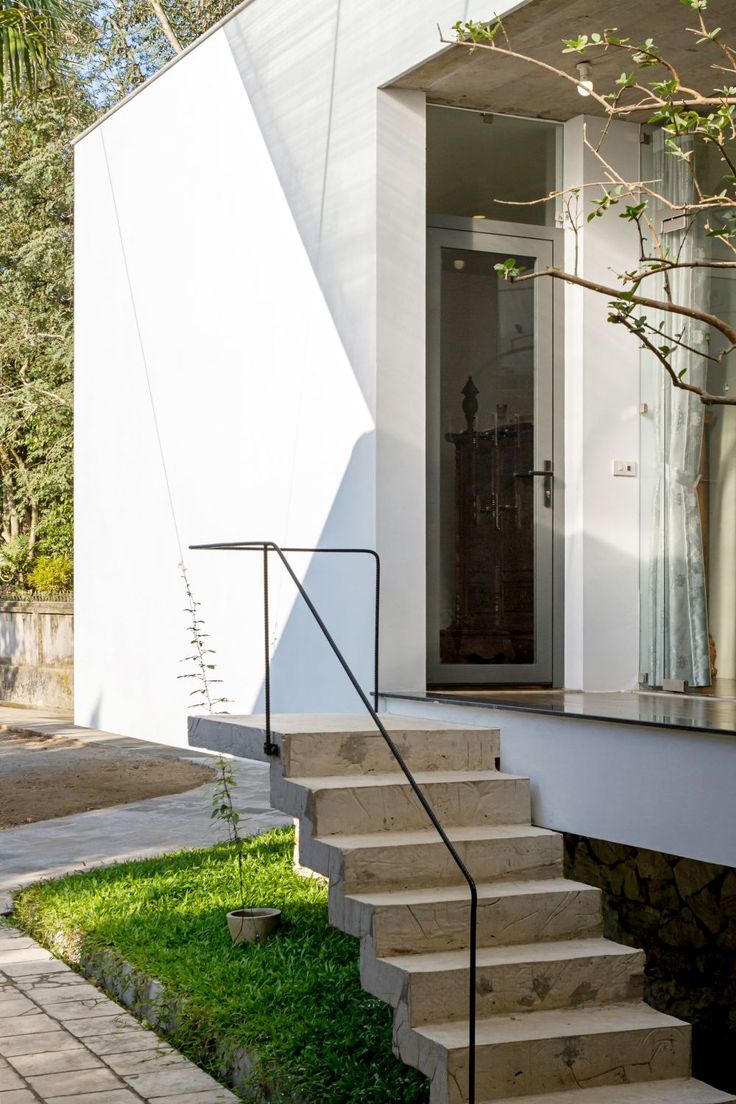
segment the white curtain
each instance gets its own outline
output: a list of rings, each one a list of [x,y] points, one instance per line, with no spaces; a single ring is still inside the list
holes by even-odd
[[[692,687],[711,684],[708,638],[706,583],[702,528],[698,494],[705,409],[696,396],[674,387],[664,369],[651,354],[645,353],[648,371],[659,373],[654,390],[653,416],[656,436],[656,470],[650,536],[648,588],[643,598],[650,605],[643,620],[649,627],[647,670],[649,685],[661,686],[664,679],[686,680]],[[706,334],[702,324],[663,312],[657,318],[649,311],[648,320],[657,324],[662,319],[666,333],[678,335],[693,351],[678,349],[670,359],[677,374],[684,370],[685,381],[705,386],[708,363],[700,353],[706,350]],[[672,202],[685,203],[695,196],[689,163],[665,152],[664,135],[658,130],[652,135],[653,177],[663,182],[658,186]],[[706,306],[707,279],[698,268],[673,271],[670,282],[675,303]],[[662,239],[672,255],[689,262],[702,255],[702,230],[695,218],[687,228],[667,233]],[[665,294],[661,276],[646,281],[659,298]],[[679,139],[684,150],[692,149],[692,139]],[[654,216],[673,214],[665,209]]]

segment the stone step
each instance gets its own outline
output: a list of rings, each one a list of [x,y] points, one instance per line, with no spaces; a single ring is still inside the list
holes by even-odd
[[[424,828],[431,826],[425,811],[403,775],[386,774],[306,777],[291,781],[272,773],[271,798],[273,806],[294,816],[304,816],[311,822],[313,835],[322,836]],[[530,789],[528,779],[487,770],[417,772],[415,778],[443,826],[526,823],[530,821]]]
[[[477,956],[476,1008],[478,1017],[517,1012],[525,1012],[616,1003],[630,1003],[642,997],[645,959],[644,953],[605,939],[568,939],[508,947],[480,947]],[[402,1001],[406,1002],[409,1022],[413,1026],[435,1022],[467,1019],[469,962],[468,950],[378,958],[368,953],[361,956],[361,985],[370,993],[395,1007]]]
[[[460,886],[443,886],[345,895],[340,886],[331,886],[329,893],[329,916],[333,925],[353,935],[370,939],[372,952],[381,957],[435,951],[460,950],[468,947],[470,906],[468,888]],[[593,887],[565,879],[478,883],[478,946],[514,945],[571,938],[588,938],[600,935],[602,926],[600,891]]]
[[[295,725],[281,725],[281,757],[284,776],[292,778],[352,774],[400,773],[400,767],[382,736],[367,716],[363,718],[341,718],[338,714],[329,728],[322,723],[315,727],[315,718],[304,718],[299,731],[293,731]],[[499,730],[449,725],[382,715],[381,721],[411,771],[476,770],[491,770],[495,768],[499,754]]]
[[[372,891],[378,889],[403,888],[415,885],[465,884],[457,866],[434,828],[409,831],[388,831],[349,835],[338,834],[324,837],[314,837],[307,831],[299,831],[299,863],[343,884],[346,892]],[[479,881],[555,877],[562,876],[563,844],[560,834],[526,824],[458,826],[448,829],[448,835],[471,873]]]
[[[576,1089],[559,1093],[507,1098],[495,1101],[494,1104],[734,1104],[736,1097],[713,1088],[699,1081],[689,1078],[619,1085],[590,1089]]]
[[[562,837],[530,825],[530,781],[498,771],[498,731],[384,714],[381,718],[478,885],[477,1100],[492,1104],[736,1104],[736,1098],[690,1078],[690,1027],[642,1003],[644,954],[602,939],[601,896],[598,889],[562,877]],[[257,716],[191,718],[190,743],[270,763],[272,805],[299,819],[300,862],[329,877],[330,922],[361,940],[361,982],[366,990],[394,1006],[394,1049],[398,1056],[430,1077],[430,1104],[467,1104],[469,891],[379,732],[365,714],[315,716],[273,715],[272,738],[280,754],[271,757],[264,748],[265,719]]]
[[[189,717],[188,739],[191,746],[265,762],[287,774],[321,775],[375,771],[393,772],[399,769],[369,714],[362,712],[358,714],[271,714],[271,739],[281,752],[275,759],[265,753],[266,721],[264,714],[232,714]],[[410,770],[424,770],[454,768],[491,769],[499,754],[499,731],[495,729],[382,713],[381,722],[391,736],[408,754]]]
[[[580,1009],[533,1012],[480,1019],[476,1026],[476,1081],[478,1098],[486,1101],[619,1084],[688,1077],[690,1073],[690,1026],[643,1003]],[[465,1104],[467,1097],[468,1034],[466,1020],[411,1028],[404,1024],[397,1027],[395,1043],[401,1059],[431,1077],[430,1104]]]

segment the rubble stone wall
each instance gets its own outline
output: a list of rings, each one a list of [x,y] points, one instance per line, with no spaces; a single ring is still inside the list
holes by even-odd
[[[654,1007],[693,1024],[693,1074],[724,1090],[736,1093],[736,1066],[732,1058],[736,1051],[736,870],[727,867],[605,841],[567,834],[565,838],[566,872],[572,878],[600,888],[603,892],[606,936],[618,942],[643,949],[647,955],[645,999]]]

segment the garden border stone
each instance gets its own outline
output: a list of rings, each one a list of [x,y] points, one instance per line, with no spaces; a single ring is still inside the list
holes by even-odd
[[[178,1012],[184,1001],[168,994],[160,981],[135,967],[112,949],[97,949],[93,951],[81,951],[78,964],[74,968],[135,1015],[158,1029],[165,1035],[175,1030],[178,1024]],[[245,1096],[245,1100],[257,1104],[273,1099],[275,1085],[266,1083],[255,1089],[251,1082],[252,1073],[257,1060],[257,1051],[243,1047],[230,1049],[225,1046],[218,1050],[215,1076]],[[290,1097],[287,1104],[310,1104],[302,1097]]]

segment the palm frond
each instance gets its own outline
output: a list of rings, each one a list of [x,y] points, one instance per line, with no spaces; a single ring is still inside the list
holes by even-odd
[[[35,96],[43,86],[59,78],[60,68],[57,50],[65,30],[71,24],[73,16],[71,0],[27,0],[23,3],[0,0],[0,104],[8,95],[12,101],[24,92]]]

